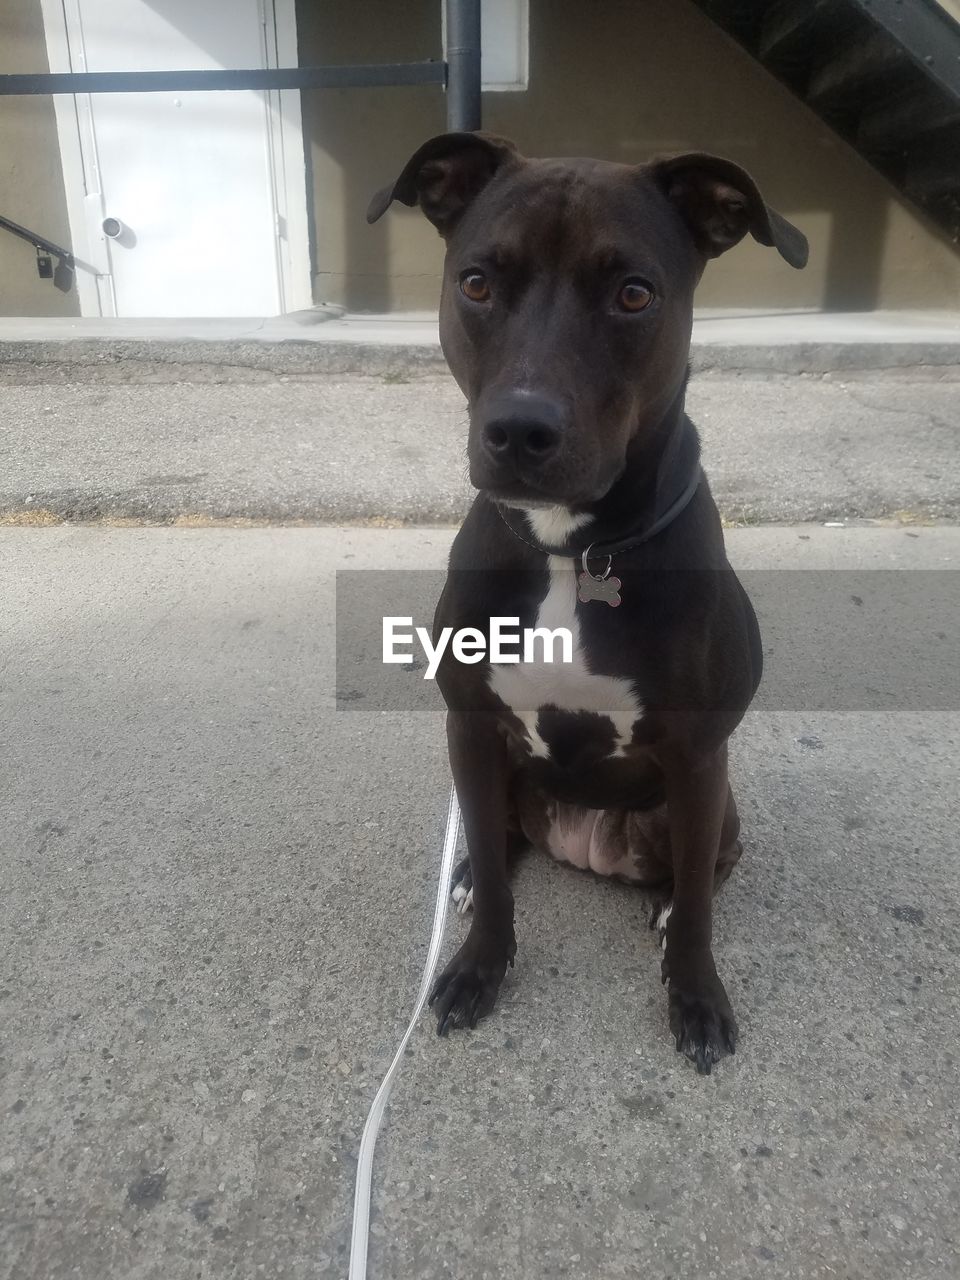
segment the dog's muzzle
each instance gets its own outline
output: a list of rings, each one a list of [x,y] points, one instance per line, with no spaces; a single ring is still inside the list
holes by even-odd
[[[540,394],[520,391],[499,394],[482,409],[478,424],[479,440],[487,462],[493,464],[499,479],[515,478],[534,478],[537,472],[553,459],[560,447],[568,424],[568,414],[562,402]]]
[[[568,418],[561,402],[528,392],[513,392],[498,397],[486,408],[480,426],[480,433],[486,454],[499,467],[512,467],[520,474],[542,466],[552,458],[561,444]]]

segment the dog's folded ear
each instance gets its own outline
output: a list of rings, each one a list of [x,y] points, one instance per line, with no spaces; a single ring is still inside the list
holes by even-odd
[[[397,180],[377,193],[370,202],[366,217],[370,224],[378,220],[395,199],[412,207],[418,205],[443,236],[448,233],[469,204],[503,164],[520,158],[514,144],[507,139],[480,132],[455,132],[437,136],[422,145],[409,160]]]
[[[759,243],[775,248],[792,267],[803,268],[808,261],[808,242],[798,229],[765,203],[754,181],[746,171],[731,161],[704,153],[689,153],[654,162],[649,172],[665,195],[678,209],[688,226],[699,249],[708,257],[716,257],[739,242],[749,231]]]

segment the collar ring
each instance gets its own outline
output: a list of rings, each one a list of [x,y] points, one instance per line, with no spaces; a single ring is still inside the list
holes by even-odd
[[[588,558],[594,543],[590,543],[584,550],[582,554],[582,567],[584,573],[598,581],[604,581],[610,574],[612,566],[612,555],[607,555],[607,564],[606,568],[602,574],[594,574],[589,570],[588,563]]]

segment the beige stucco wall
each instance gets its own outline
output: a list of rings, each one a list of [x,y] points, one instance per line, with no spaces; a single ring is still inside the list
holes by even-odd
[[[697,299],[705,307],[826,307],[836,309],[955,307],[960,299],[960,254],[872,169],[687,0],[609,0],[587,5],[577,0],[530,0],[530,90],[522,94],[487,94],[484,99],[484,128],[513,137],[529,155],[595,155],[633,163],[660,152],[699,148],[728,156],[750,169],[768,200],[802,228],[811,240],[811,261],[804,273],[795,272],[751,240],[709,266]],[[317,227],[317,299],[344,303],[353,309],[428,308],[436,304],[440,249],[436,233],[414,212],[393,212],[371,229],[363,217],[370,194],[394,176],[417,144],[445,128],[443,98],[437,90],[419,88],[304,93],[304,123],[312,160]],[[440,48],[440,0],[366,0],[362,23],[355,0],[300,1],[299,16],[301,63],[435,58]]]
[[[811,264],[802,274],[791,271],[771,252],[749,242],[709,266],[698,297],[704,307],[956,307],[960,298],[960,254],[878,175],[686,0],[605,0],[602,5],[569,0],[531,0],[531,89],[525,94],[486,94],[484,127],[514,137],[528,154],[592,154],[633,163],[658,152],[697,148],[727,155],[750,168],[770,202],[801,226],[812,242]],[[441,244],[432,229],[413,211],[393,212],[371,229],[363,217],[371,193],[395,175],[417,144],[445,128],[443,94],[435,88],[303,92],[303,116],[312,170],[318,272],[314,296],[358,309],[433,308],[437,294]],[[298,0],[301,63],[398,61],[439,56],[441,0],[305,0]],[[0,98],[0,212],[64,245],[69,234],[52,100],[45,98]],[[0,231],[0,314],[77,314],[76,292],[64,294],[37,277],[34,250],[24,242]],[[47,71],[39,0],[0,0],[0,71]]]
[[[0,214],[65,247],[71,246],[53,104],[51,97],[0,97]],[[37,276],[36,255],[32,245],[0,229],[0,315],[75,315],[80,313],[75,287],[66,294]],[[39,0],[0,0],[0,73],[47,72],[48,68]]]

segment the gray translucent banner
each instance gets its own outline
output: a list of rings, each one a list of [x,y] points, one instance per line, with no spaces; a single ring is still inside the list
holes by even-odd
[[[752,601],[760,623],[765,660],[764,677],[754,705],[758,709],[790,711],[960,710],[960,570],[760,570],[738,574]],[[433,615],[447,574],[441,571],[370,571],[336,572],[336,701],[339,709],[368,711],[439,710],[443,702],[434,680],[425,679],[429,659],[418,639],[393,645],[397,654],[410,653],[410,662],[384,664],[384,618],[411,618],[412,625],[395,625],[395,635],[410,634],[418,626],[432,632]],[[605,609],[610,606],[597,601],[582,608]]]

